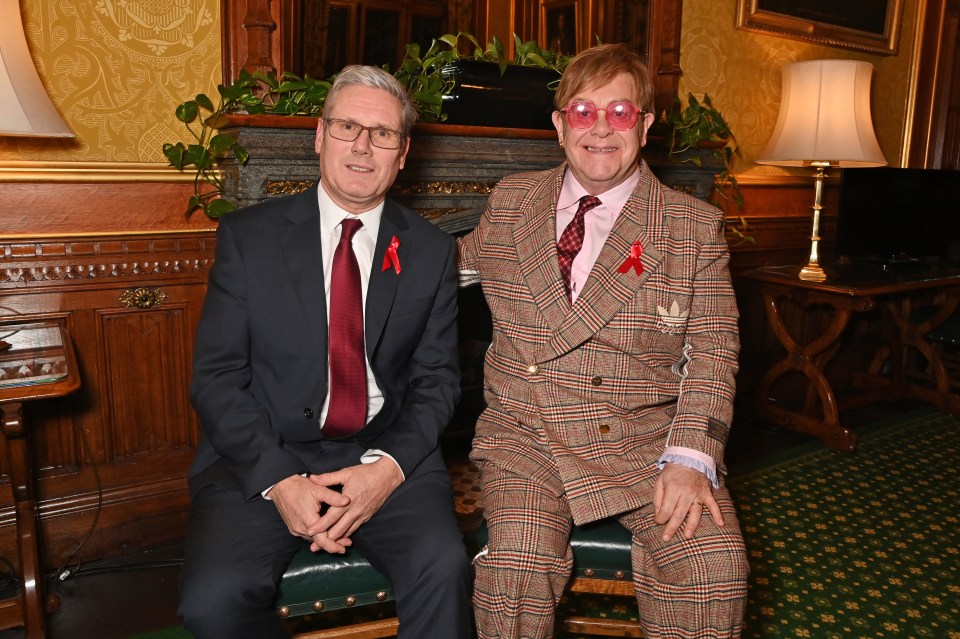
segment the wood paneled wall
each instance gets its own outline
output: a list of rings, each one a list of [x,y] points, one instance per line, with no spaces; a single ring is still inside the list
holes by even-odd
[[[93,529],[93,534],[78,555],[83,560],[126,553],[180,539],[184,534],[189,503],[185,479],[199,436],[199,427],[187,397],[193,342],[214,249],[212,223],[184,219],[183,208],[189,190],[181,184],[34,183],[0,185],[0,316],[0,321],[25,320],[56,321],[67,327],[74,339],[82,378],[80,391],[61,399],[24,405],[37,483],[43,562],[49,568],[58,567]],[[11,529],[15,522],[9,482],[0,483],[0,556],[17,557]],[[150,309],[125,305],[120,299],[139,288],[165,298]],[[139,223],[144,230],[130,230]]]

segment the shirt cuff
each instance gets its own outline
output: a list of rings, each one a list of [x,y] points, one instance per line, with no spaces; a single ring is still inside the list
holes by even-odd
[[[462,288],[480,283],[480,279],[479,270],[471,269],[466,269],[458,271],[458,287]]]
[[[378,449],[368,449],[361,457],[361,463],[368,464],[378,461],[382,457],[387,457],[395,463],[400,471],[403,479],[405,482],[405,474],[397,461],[390,454]]]
[[[718,489],[719,487],[716,470],[716,464],[712,458],[697,450],[678,446],[669,446],[664,451],[657,463],[658,468],[662,470],[666,463],[674,463],[695,469],[703,473],[710,481],[714,489]]]

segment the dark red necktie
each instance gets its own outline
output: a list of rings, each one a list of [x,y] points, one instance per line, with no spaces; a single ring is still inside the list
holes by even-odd
[[[367,395],[366,363],[364,350],[363,313],[362,296],[359,266],[352,247],[352,238],[362,225],[359,219],[347,218],[342,221],[340,241],[334,255],[331,282],[330,315],[329,323],[330,397],[327,416],[322,430],[326,437],[337,438],[352,434],[364,427],[366,421]]]
[[[602,203],[594,196],[586,195],[581,198],[578,209],[574,217],[564,230],[557,243],[558,261],[560,270],[565,284],[568,297],[571,296],[572,288],[571,273],[573,261],[582,248],[585,232],[585,214]]]

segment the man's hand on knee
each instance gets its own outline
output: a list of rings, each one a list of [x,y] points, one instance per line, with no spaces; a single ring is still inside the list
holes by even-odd
[[[669,541],[683,527],[682,536],[687,539],[693,538],[702,516],[704,507],[708,510],[717,526],[725,526],[719,505],[715,498],[708,478],[698,470],[673,463],[667,463],[656,481],[654,497],[655,523],[665,526],[662,537],[664,541]]]

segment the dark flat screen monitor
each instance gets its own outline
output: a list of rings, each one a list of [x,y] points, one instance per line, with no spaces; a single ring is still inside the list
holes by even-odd
[[[883,263],[910,262],[960,264],[960,171],[880,167],[843,169],[841,179],[837,225],[837,253],[842,261],[874,261]]]

